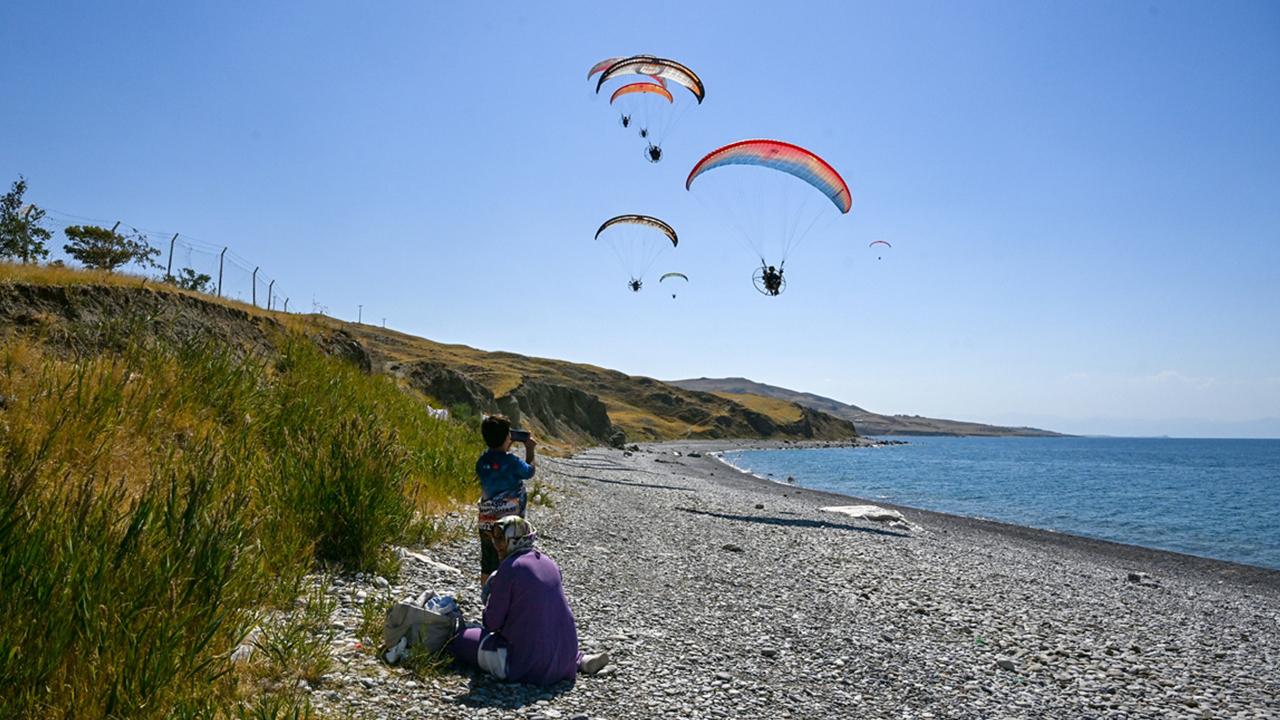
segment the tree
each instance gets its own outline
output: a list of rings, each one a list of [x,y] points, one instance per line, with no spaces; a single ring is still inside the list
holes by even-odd
[[[143,236],[134,229],[133,234],[127,235],[103,227],[87,225],[67,227],[64,232],[70,241],[64,248],[67,253],[87,267],[111,272],[124,265],[136,263],[145,267],[159,267],[154,258],[160,255],[160,250],[149,245]]]
[[[198,272],[188,267],[182,268],[177,276],[171,275],[165,277],[166,281],[182,289],[208,293],[211,288],[212,276],[208,274]]]
[[[48,253],[45,243],[51,239],[52,233],[40,225],[46,212],[33,204],[23,206],[23,196],[27,188],[26,179],[21,176],[12,185],[11,190],[0,198],[0,257],[19,259],[23,264],[47,257]]]

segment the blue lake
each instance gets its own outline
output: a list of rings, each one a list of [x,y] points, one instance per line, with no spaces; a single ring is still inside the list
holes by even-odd
[[[1084,438],[921,438],[907,438],[909,445],[868,448],[732,451],[724,459],[743,469],[781,481],[792,475],[798,485],[914,507],[993,520],[1280,569],[1280,440]]]

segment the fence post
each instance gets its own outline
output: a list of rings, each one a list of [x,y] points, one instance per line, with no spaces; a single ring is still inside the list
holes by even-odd
[[[255,267],[252,274],[251,284],[252,288],[252,304],[256,307],[256,275],[260,267]]]
[[[272,306],[273,294],[272,289],[275,281],[274,279],[270,281],[268,289],[268,302],[267,309],[271,310]]]
[[[116,221],[111,230],[111,233],[115,233],[115,232],[121,223],[121,221]]]
[[[172,278],[172,264],[174,248],[175,243],[179,233],[175,233],[171,239],[168,259],[166,271],[166,278]]]
[[[362,304],[358,306],[358,315],[357,324],[362,324],[362,308],[363,308]]]
[[[224,247],[220,254],[217,297],[222,297],[223,274],[224,260],[225,254],[228,248]]]

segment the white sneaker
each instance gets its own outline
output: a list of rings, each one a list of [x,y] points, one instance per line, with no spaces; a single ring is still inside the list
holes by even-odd
[[[590,655],[584,655],[578,665],[578,671],[583,674],[590,675],[594,675],[607,666],[610,660],[609,656],[607,652]]]

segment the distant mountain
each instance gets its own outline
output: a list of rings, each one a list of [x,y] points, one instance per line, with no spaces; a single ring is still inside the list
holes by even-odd
[[[1033,436],[1040,437],[1061,436],[1060,433],[1029,427],[1005,427],[972,422],[928,418],[919,416],[878,414],[856,406],[818,395],[765,384],[739,378],[707,378],[667,381],[671,385],[686,389],[713,393],[746,405],[748,396],[764,397],[790,402],[853,422],[861,435],[937,435],[960,436]]]

